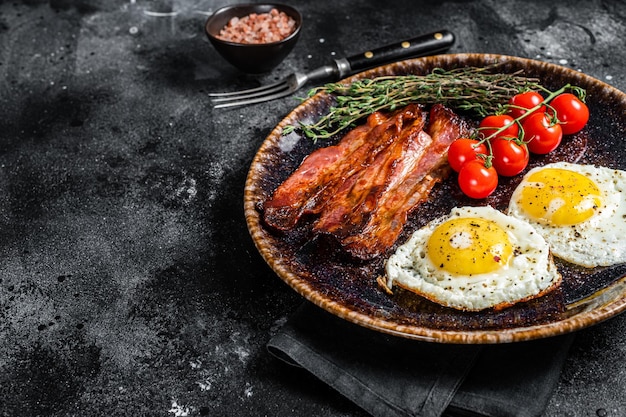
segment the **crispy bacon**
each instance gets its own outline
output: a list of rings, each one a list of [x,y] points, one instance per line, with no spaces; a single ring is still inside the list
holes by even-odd
[[[403,176],[396,179],[394,187],[388,189],[381,197],[375,210],[370,217],[366,225],[357,233],[345,238],[341,242],[343,247],[352,255],[361,259],[370,259],[381,254],[393,245],[400,234],[410,212],[421,202],[425,200],[436,183],[447,176],[449,170],[446,162],[448,146],[456,139],[469,133],[465,124],[459,117],[450,110],[441,105],[436,105],[431,108],[428,132],[433,139],[417,163],[413,164],[413,168]]]
[[[434,185],[448,175],[447,152],[450,144],[459,137],[469,134],[469,129],[460,117],[442,105],[434,105],[427,115],[419,105],[411,105],[390,114],[376,113],[370,116],[366,124],[352,130],[336,145],[320,149],[310,154],[287,180],[281,184],[264,206],[264,220],[270,226],[283,231],[293,228],[304,214],[312,214],[318,217],[313,223],[313,232],[333,235],[348,253],[357,258],[367,260],[380,255],[393,246],[402,231],[409,214],[428,196]]]
[[[421,117],[416,118],[407,126],[403,130],[393,143],[383,152],[379,153],[371,164],[348,178],[332,197],[326,202],[325,207],[320,216],[314,225],[314,232],[331,234],[339,238],[347,236],[359,231],[377,205],[380,197],[388,188],[393,187],[395,178],[401,176],[423,151],[430,141],[430,136],[422,132],[427,115],[422,113]]]
[[[353,129],[336,145],[318,149],[305,158],[299,167],[286,181],[281,184],[264,206],[264,220],[270,226],[280,230],[288,230],[294,227],[303,214],[320,213],[326,202],[343,183],[355,173],[371,163],[397,136],[402,130],[404,123],[422,115],[419,106],[413,105],[388,115],[375,113],[369,116],[366,124]]]
[[[330,188],[339,166],[343,164],[343,159],[360,148],[367,146],[367,133],[370,128],[367,124],[356,128],[347,134],[343,140],[337,145],[319,149],[305,158],[299,168],[277,188],[272,197],[264,205],[264,219],[267,224],[277,229],[288,230],[294,227],[306,208],[307,202],[322,192],[324,188]]]

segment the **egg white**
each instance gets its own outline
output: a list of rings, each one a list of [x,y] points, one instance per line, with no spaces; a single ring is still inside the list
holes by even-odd
[[[532,169],[526,174],[512,195],[509,205],[508,212],[510,216],[524,220],[531,224],[544,238],[549,244],[553,255],[574,264],[589,268],[612,265],[626,262],[626,172],[605,167],[559,162]],[[585,175],[597,185],[602,194],[603,206],[591,217],[585,221],[574,225],[552,225],[532,218],[525,213],[520,205],[521,190],[529,184],[526,179],[535,172],[546,168],[559,168],[573,171]]]
[[[524,221],[510,217],[491,207],[465,207],[455,208],[447,215],[433,221],[413,233],[409,240],[398,248],[386,263],[386,286],[390,291],[394,284],[411,291],[439,304],[461,310],[476,311],[491,308],[501,308],[542,295],[555,288],[560,282],[561,278],[551,257],[548,244],[534,228]],[[433,264],[426,253],[427,243],[435,228],[450,219],[459,217],[480,218],[494,221],[505,230],[514,249],[514,254],[508,264],[493,272],[471,275],[453,275]]]

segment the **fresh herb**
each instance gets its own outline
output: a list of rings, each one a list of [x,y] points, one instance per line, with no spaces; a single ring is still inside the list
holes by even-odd
[[[284,135],[298,129],[307,137],[317,140],[331,137],[346,128],[354,127],[359,120],[377,111],[386,110],[390,111],[414,102],[426,105],[440,103],[453,108],[483,116],[501,111],[503,105],[512,96],[523,91],[543,89],[538,79],[522,76],[520,71],[507,74],[490,72],[497,66],[493,65],[481,68],[467,67],[450,70],[434,69],[430,74],[422,75],[385,76],[369,79],[358,80],[350,84],[332,83],[310,90],[309,97],[320,92],[334,95],[336,102],[322,118],[313,124],[301,123],[297,126],[287,126],[283,131]]]

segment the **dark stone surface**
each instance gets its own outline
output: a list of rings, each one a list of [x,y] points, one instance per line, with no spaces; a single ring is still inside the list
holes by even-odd
[[[270,74],[255,77],[237,72],[216,54],[201,31],[207,14],[227,2],[170,0],[145,1],[65,0],[32,0],[0,3],[0,390],[0,415],[5,416],[228,416],[293,416],[306,415],[365,416],[364,412],[303,371],[287,367],[267,354],[265,344],[302,300],[266,267],[247,234],[242,205],[243,187],[249,163],[263,139],[297,102],[292,98],[234,110],[212,110],[206,92],[252,86],[277,79],[297,69],[313,68],[337,57],[445,27],[456,33],[458,41],[451,51],[500,53],[544,60],[577,69],[626,91],[624,40],[626,36],[626,1],[599,1],[422,1],[288,1],[302,11],[305,23],[300,41],[286,61]],[[546,416],[626,416],[626,316],[622,315],[578,333]]]

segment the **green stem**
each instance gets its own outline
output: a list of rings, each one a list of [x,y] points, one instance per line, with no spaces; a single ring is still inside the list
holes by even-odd
[[[459,68],[447,71],[435,69],[427,75],[383,76],[372,79],[358,80],[350,84],[333,83],[310,90],[309,96],[322,92],[334,95],[337,103],[315,123],[311,124],[300,123],[298,127],[288,127],[287,132],[299,129],[308,137],[314,140],[331,137],[354,125],[361,119],[375,112],[386,110],[391,111],[413,102],[426,105],[440,103],[459,110],[476,113],[482,116],[495,112],[512,96],[525,90],[536,90],[542,88],[536,79],[520,76],[521,71],[507,74],[499,73],[489,73],[491,69],[497,68],[497,64],[483,68]]]

